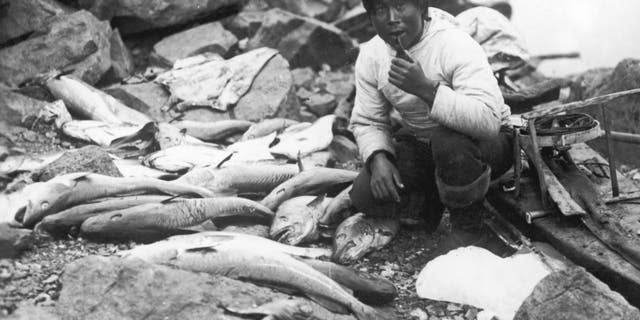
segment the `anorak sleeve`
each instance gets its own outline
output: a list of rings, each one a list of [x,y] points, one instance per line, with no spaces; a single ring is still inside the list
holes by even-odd
[[[377,151],[384,151],[395,158],[395,154],[391,138],[391,123],[389,114],[391,109],[391,105],[377,88],[377,81],[375,75],[375,63],[372,59],[368,59],[361,53],[356,61],[355,70],[355,79],[356,93],[354,105],[350,121],[350,128],[354,134],[362,159],[369,163],[371,155]]]
[[[461,32],[446,32],[446,44],[442,50],[442,68],[451,80],[451,87],[441,84],[436,94],[431,111],[430,117],[442,125],[477,139],[491,138],[499,133],[504,101],[496,79],[488,62],[485,52],[472,38]]]

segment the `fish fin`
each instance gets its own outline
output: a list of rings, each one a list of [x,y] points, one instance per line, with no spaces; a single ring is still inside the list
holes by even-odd
[[[163,200],[159,203],[164,204],[165,204],[169,203],[174,200],[178,198],[182,197],[182,195],[175,195]]]
[[[323,202],[326,197],[326,193],[321,195],[320,195],[315,198],[306,205],[307,207],[316,208],[320,206]]]
[[[277,145],[280,141],[280,139],[278,135],[276,135],[273,140],[269,143],[268,148],[271,148]]]
[[[230,160],[235,153],[236,152],[231,152],[230,154],[223,159],[217,164],[215,168],[217,169],[221,168],[221,166],[225,163]]]
[[[305,170],[304,167],[303,163],[301,159],[301,155],[300,151],[298,151],[297,158],[297,164],[299,171],[299,172],[303,172]]]

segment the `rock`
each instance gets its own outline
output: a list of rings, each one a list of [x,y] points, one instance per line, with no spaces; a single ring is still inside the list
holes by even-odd
[[[640,319],[640,311],[632,306],[618,293],[611,290],[608,286],[580,267],[574,267],[565,270],[554,272],[541,280],[536,286],[533,291],[522,303],[514,318],[516,320],[576,319]]]
[[[154,82],[143,82],[141,83],[116,85],[105,88],[104,92],[116,98],[129,107],[145,114],[157,121],[162,121],[167,120],[167,116],[161,111],[161,107],[166,104],[170,94],[163,88],[163,86]]]
[[[151,319],[241,319],[226,313],[222,306],[232,306],[239,309],[256,306],[275,300],[288,298],[285,294],[251,284],[222,277],[184,271],[160,265],[153,265],[140,260],[131,260],[91,256],[74,261],[67,265],[62,277],[62,289],[56,310],[66,319],[139,319],[145,317]]]
[[[263,23],[254,36],[250,38],[247,47],[253,49],[265,46],[278,49],[281,54],[288,60],[292,68],[305,67],[318,67],[326,63],[333,67],[342,66],[350,62],[356,49],[353,41],[344,32],[332,25],[317,20],[296,15],[277,8],[264,12]]]
[[[334,136],[329,148],[332,158],[338,162],[343,163],[354,162],[359,160],[359,154],[357,145],[351,140],[345,136],[336,134]]]
[[[14,258],[22,251],[30,247],[34,241],[32,230],[12,227],[7,223],[0,223],[0,259]]]
[[[296,92],[297,97],[301,100],[304,101],[310,98],[314,93],[310,91],[303,87],[300,87]]]
[[[110,39],[110,43],[111,67],[102,80],[103,82],[110,83],[117,82],[130,76],[134,68],[134,62],[132,56],[122,39],[118,30],[114,29]]]
[[[77,0],[80,7],[88,10],[102,20],[110,20],[115,17],[113,24],[124,34],[129,34],[159,28],[182,24],[208,16],[219,15],[227,8],[241,5],[246,0],[219,0],[215,1],[207,0],[193,0],[189,1],[177,0]]]
[[[122,176],[107,152],[101,148],[97,146],[90,145],[76,150],[65,152],[60,158],[43,168],[32,174],[31,178],[35,181],[47,181],[58,175],[77,172],[91,172],[109,176],[118,177]]]
[[[13,92],[9,90],[0,89],[0,119],[10,125],[19,126],[34,122],[40,111],[49,103],[33,99],[21,94]]]
[[[296,87],[303,87],[309,89],[314,80],[316,76],[315,72],[310,68],[298,68],[291,71]]]
[[[314,114],[319,117],[333,113],[337,105],[336,97],[334,95],[325,93],[315,93],[308,98],[304,103],[308,108],[308,110]]]
[[[299,115],[299,105],[294,91],[293,78],[290,71],[288,62],[281,55],[275,55],[263,68],[255,78],[250,90],[243,96],[240,99],[232,111],[234,118],[252,121],[257,121],[268,118],[280,117],[294,119],[298,119]]]
[[[352,68],[344,68],[339,70],[324,70],[319,72],[317,78],[316,76],[314,87],[320,91],[325,91],[334,95],[335,95],[337,100],[342,100],[343,98],[348,97],[355,88],[355,77]]]
[[[75,74],[90,84],[95,84],[111,66],[110,45],[111,29],[108,22],[99,21],[87,11],[79,11],[72,14],[56,16],[41,30],[34,36],[13,46],[0,50],[0,82],[12,87],[38,74],[58,68],[73,69]]]
[[[0,44],[20,37],[24,37],[46,25],[48,19],[54,16],[70,13],[72,10],[62,5],[54,0],[23,0],[19,1],[3,0],[0,3]]]
[[[361,3],[359,5],[348,11],[337,20],[334,23],[335,26],[344,31],[351,37],[356,39],[360,43],[367,41],[376,35],[375,30],[371,24],[367,13]]]
[[[326,22],[330,22],[335,20],[343,9],[344,4],[342,1],[328,0],[264,0],[268,5],[272,7],[283,9],[298,15],[314,18]]]
[[[300,111],[300,115],[299,117],[300,121],[307,122],[311,122],[311,123],[315,122],[318,118],[314,113],[310,112],[306,106],[303,106]]]
[[[177,60],[207,52],[218,54],[221,56],[227,56],[231,48],[237,44],[238,40],[232,33],[224,29],[220,22],[214,22],[205,24],[177,33],[171,35],[163,39],[154,45],[154,56],[161,65],[165,65],[171,67]]]
[[[42,319],[55,320],[61,319],[57,314],[55,308],[51,306],[37,306],[30,302],[24,301],[18,305],[16,310],[6,319],[9,320],[38,320]]]

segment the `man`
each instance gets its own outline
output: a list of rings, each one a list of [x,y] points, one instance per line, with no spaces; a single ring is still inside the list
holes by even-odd
[[[449,209],[452,232],[447,244],[450,248],[477,243],[482,231],[481,215],[483,200],[491,180],[503,174],[511,167],[512,141],[504,129],[510,112],[505,104],[496,80],[481,47],[465,33],[454,26],[451,17],[440,11],[429,15],[428,0],[362,0],[377,35],[361,46],[355,68],[356,86],[355,102],[350,124],[366,166],[355,181],[351,196],[355,208],[371,216],[397,215],[402,202],[412,193],[424,192],[426,200],[422,213],[432,230],[439,224],[444,206]],[[393,108],[400,114],[404,129],[392,136],[390,115]]]

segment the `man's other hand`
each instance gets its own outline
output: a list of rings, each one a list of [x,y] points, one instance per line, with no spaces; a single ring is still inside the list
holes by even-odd
[[[432,103],[435,98],[435,92],[434,92],[437,82],[433,80],[428,79],[424,73],[422,67],[414,58],[412,62],[401,58],[392,58],[389,74],[389,82],[406,92],[418,96],[427,102]]]
[[[400,201],[399,189],[403,189],[404,187],[401,181],[398,170],[392,162],[387,157],[384,153],[377,153],[375,156],[370,165],[371,171],[371,177],[370,184],[373,195],[377,200],[401,202]]]

